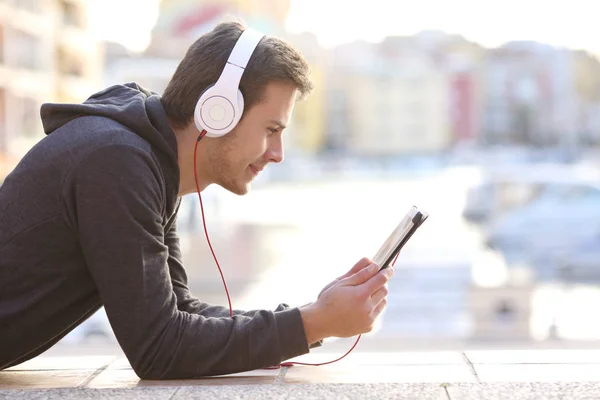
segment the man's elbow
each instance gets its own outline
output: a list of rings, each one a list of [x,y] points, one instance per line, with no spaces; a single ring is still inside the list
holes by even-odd
[[[183,379],[183,377],[174,377],[172,369],[168,366],[173,364],[165,360],[158,354],[149,354],[145,356],[137,355],[138,356],[129,357],[129,361],[132,369],[139,378],[143,380],[162,380],[178,378]]]
[[[163,368],[157,368],[153,367],[149,368],[141,368],[140,366],[136,366],[132,365],[132,368],[136,375],[142,380],[162,380],[185,379],[189,379],[205,377],[216,375],[210,371],[200,371],[196,373],[186,373],[182,371],[175,370]]]
[[[179,368],[179,364],[172,360],[161,362],[145,362],[141,360],[136,362],[131,362],[132,371],[142,380],[162,380],[185,379],[191,379],[211,375],[211,371],[192,371]]]
[[[140,362],[134,363],[132,361],[131,366],[134,372],[140,379],[145,380],[162,380],[167,379],[168,374],[167,371],[151,366],[143,365],[145,364]]]

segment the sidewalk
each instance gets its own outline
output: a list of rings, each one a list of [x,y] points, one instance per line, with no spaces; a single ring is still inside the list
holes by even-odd
[[[0,399],[117,399],[207,399],[211,398],[254,399],[258,398],[277,399],[443,399],[600,399],[600,349],[584,350],[543,350],[383,353],[353,353],[340,362],[320,367],[297,366],[275,370],[258,370],[225,376],[188,380],[157,381],[139,380],[125,358],[112,356],[72,357],[39,357],[0,373]],[[337,358],[339,354],[316,353],[300,357],[296,361],[321,362]]]

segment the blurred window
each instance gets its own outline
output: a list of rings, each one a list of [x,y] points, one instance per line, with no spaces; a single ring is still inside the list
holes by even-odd
[[[66,75],[82,77],[84,70],[83,64],[78,57],[67,51],[63,49],[59,49],[57,53],[58,57],[58,65],[60,73]]]
[[[4,41],[4,26],[2,25],[0,25],[0,64],[4,63],[4,46],[5,48]]]
[[[18,7],[32,12],[40,12],[40,1],[38,0],[13,0],[14,4]]]
[[[67,0],[62,0],[61,5],[63,22],[66,26],[79,27],[83,27],[84,25],[83,14],[77,4]]]
[[[12,36],[14,47],[16,50],[15,61],[14,63],[16,67],[27,69],[39,69],[41,65],[40,60],[40,54],[42,53],[39,39],[34,36],[19,30],[15,30]]]

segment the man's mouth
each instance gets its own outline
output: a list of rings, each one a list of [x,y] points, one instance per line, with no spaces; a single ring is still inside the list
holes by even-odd
[[[249,167],[253,173],[254,175],[258,175],[262,170],[262,168],[260,168],[260,169],[253,165],[249,165]]]

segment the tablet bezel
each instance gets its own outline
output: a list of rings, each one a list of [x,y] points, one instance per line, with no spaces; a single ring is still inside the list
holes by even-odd
[[[381,247],[372,261],[377,262],[377,255],[381,252],[384,247],[388,246],[389,240],[395,240],[395,244],[391,253],[387,254],[387,258],[385,253],[379,257],[386,257],[380,266],[380,270],[387,268],[393,261],[400,251],[416,231],[428,217],[428,213],[418,209],[416,206],[412,206],[407,214],[388,238]],[[406,225],[407,216],[410,219]],[[394,237],[400,235],[398,238]],[[400,229],[402,232],[398,232]]]

